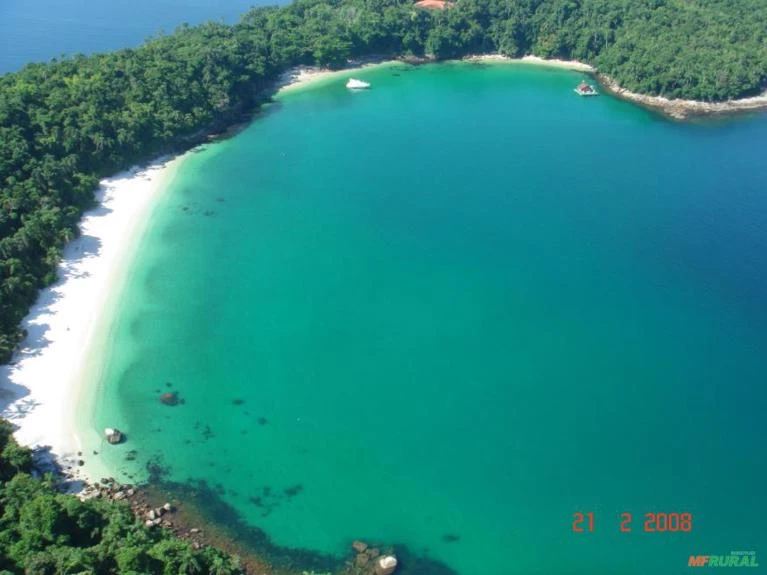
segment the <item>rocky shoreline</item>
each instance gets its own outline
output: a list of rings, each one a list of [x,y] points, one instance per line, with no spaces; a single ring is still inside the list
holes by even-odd
[[[344,560],[338,561],[335,569],[316,571],[320,566],[307,561],[302,565],[301,556],[306,554],[300,550],[296,550],[298,558],[294,564],[289,566],[274,564],[251,550],[242,542],[225,529],[217,534],[217,527],[193,509],[194,505],[172,498],[159,504],[162,490],[156,490],[149,486],[139,486],[118,483],[114,478],[103,478],[98,483],[85,485],[77,495],[83,500],[102,499],[115,504],[129,505],[136,519],[150,529],[168,529],[175,536],[190,543],[196,551],[208,547],[213,547],[237,557],[244,572],[257,575],[393,575],[397,571],[398,563],[393,546],[373,545],[357,540],[351,543],[352,554]],[[68,476],[63,473],[61,487],[66,488]]]
[[[170,502],[166,502],[159,506],[153,505],[143,488],[128,484],[121,484],[112,478],[104,478],[99,483],[86,485],[78,495],[81,499],[86,500],[96,498],[129,505],[135,517],[147,527],[159,527],[171,530],[175,536],[190,542],[195,549],[199,549],[206,545],[204,530],[199,527],[191,527],[182,523],[176,516],[179,507]]]
[[[659,96],[651,96],[632,92],[622,87],[613,79],[608,76],[595,71],[593,75],[605,91],[617,97],[660,112],[671,118],[679,120],[686,120],[696,117],[719,115],[725,115],[763,110],[767,110],[767,92],[757,96],[722,102],[709,102],[679,99],[670,99]]]

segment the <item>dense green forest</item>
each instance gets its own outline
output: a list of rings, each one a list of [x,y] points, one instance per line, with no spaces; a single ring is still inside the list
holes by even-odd
[[[237,561],[209,547],[197,550],[188,543],[172,536],[168,530],[144,527],[134,516],[128,505],[93,499],[84,502],[73,496],[57,493],[52,478],[38,480],[29,475],[33,461],[29,450],[17,445],[11,435],[11,426],[0,419],[0,574],[23,573],[30,575],[44,575],[86,573],[134,575],[145,573],[172,575],[187,574],[235,575],[242,572]]]
[[[62,246],[77,234],[77,223],[84,209],[90,206],[99,178],[168,150],[188,147],[202,131],[224,126],[259,104],[259,94],[283,71],[298,64],[344,65],[349,58],[371,55],[429,55],[441,60],[473,53],[499,52],[517,57],[526,54],[581,60],[593,64],[631,91],[704,100],[720,100],[756,94],[767,84],[767,4],[762,0],[458,0],[452,9],[431,11],[415,8],[411,0],[297,0],[286,7],[253,9],[236,25],[213,24],[180,28],[173,35],[152,39],[139,48],[90,57],[78,56],[46,64],[33,64],[0,80],[0,361],[6,362],[23,335],[18,326],[42,286],[52,283]]]

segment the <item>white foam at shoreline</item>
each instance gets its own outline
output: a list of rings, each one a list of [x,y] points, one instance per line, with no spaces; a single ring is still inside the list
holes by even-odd
[[[93,465],[94,454],[90,453],[77,454],[81,449],[78,428],[91,423],[77,420],[78,403],[83,399],[84,369],[88,356],[94,349],[93,336],[111,293],[120,287],[125,268],[156,200],[167,186],[183,157],[172,160],[158,160],[146,168],[132,170],[102,181],[96,196],[99,205],[85,214],[80,224],[81,236],[65,247],[62,260],[58,267],[58,282],[42,291],[21,326],[29,333],[10,365],[0,366],[0,415],[11,421],[16,428],[14,435],[21,444],[47,450],[64,466],[72,466],[73,477],[93,480],[93,470],[102,468]],[[78,468],[77,459],[86,460],[86,467]]]

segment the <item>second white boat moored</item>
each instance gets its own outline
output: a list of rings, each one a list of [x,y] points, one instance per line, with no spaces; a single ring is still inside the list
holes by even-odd
[[[358,79],[350,78],[346,84],[347,89],[366,89],[370,87],[370,84]]]

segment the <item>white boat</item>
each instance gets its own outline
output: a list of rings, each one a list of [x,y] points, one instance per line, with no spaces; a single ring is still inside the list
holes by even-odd
[[[353,78],[350,78],[346,84],[347,89],[366,89],[370,87],[370,84],[361,80]]]

